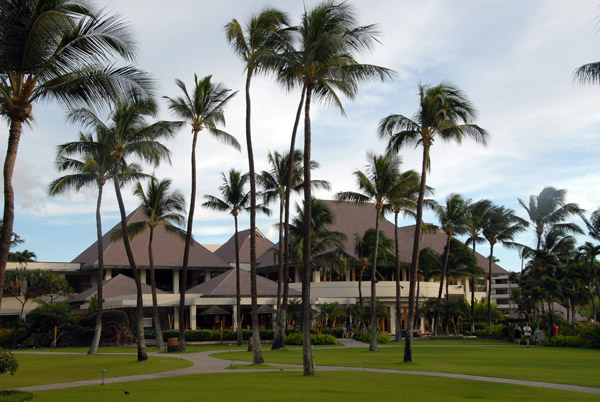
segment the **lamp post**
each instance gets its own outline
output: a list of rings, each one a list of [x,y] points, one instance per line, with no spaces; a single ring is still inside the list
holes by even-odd
[[[101,370],[102,374],[102,380],[101,385],[104,385],[105,373],[107,370],[105,369],[103,369]]]

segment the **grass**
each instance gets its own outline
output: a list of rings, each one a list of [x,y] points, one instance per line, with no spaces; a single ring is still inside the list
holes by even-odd
[[[238,347],[234,341],[231,346],[227,345],[188,345],[186,348],[186,352],[173,352],[176,353],[194,353],[208,351],[233,350],[247,350],[247,345]],[[50,348],[28,349],[19,350],[19,351],[36,352],[51,352],[74,353],[80,353],[87,354],[89,347],[69,347],[67,348]],[[98,349],[98,353],[112,353],[137,354],[137,346],[121,346],[119,347],[101,347]],[[147,352],[159,352],[158,347],[147,347]]]
[[[512,342],[496,339],[475,338],[477,339],[468,339],[464,340],[460,339],[414,339],[413,342],[414,346],[420,346],[443,345],[508,345],[512,344]],[[393,345],[400,346],[404,347],[404,340],[398,343],[394,342]]]
[[[181,369],[182,363],[184,368],[193,365],[190,361],[184,359],[151,357],[146,362],[137,362],[135,357],[127,355],[104,355],[100,354],[94,355],[71,355],[51,354],[47,355],[37,354],[14,354],[19,362],[19,367],[15,375],[3,375],[0,384],[0,389],[6,389],[45,384],[67,382],[91,379],[100,379],[102,375],[101,369],[106,369],[105,378],[134,375]]]
[[[21,402],[30,401],[34,399],[34,394],[30,392],[26,392],[9,390],[0,391],[0,402]]]
[[[431,401],[469,401],[474,399],[492,401],[522,400],[567,401],[598,401],[598,395],[521,386],[442,378],[434,378],[408,375],[362,372],[319,372],[316,376],[304,377],[301,373],[287,371],[279,372],[237,373],[233,371],[225,374],[210,374],[175,377],[148,381],[144,381],[36,392],[37,397],[36,402],[53,401],[67,402],[74,401],[99,402],[112,401],[164,401],[168,400],[185,401],[221,402],[229,400],[258,401],[272,400],[277,401],[283,400],[287,402],[308,401],[348,402],[369,400],[386,401],[408,400]]]
[[[437,347],[416,347],[413,352],[414,363],[403,364],[403,347],[380,348],[378,352],[369,352],[367,348],[343,349],[313,349],[314,361],[316,365],[363,367],[364,359],[368,368],[381,368],[401,370],[429,371],[487,376],[549,382],[596,387],[600,387],[600,350],[562,348],[520,347],[503,347],[485,346],[473,347],[451,346],[441,346]],[[267,351],[263,354],[267,364],[302,364],[302,350],[287,350]],[[230,360],[251,361],[252,354],[237,352],[215,354],[214,357]]]

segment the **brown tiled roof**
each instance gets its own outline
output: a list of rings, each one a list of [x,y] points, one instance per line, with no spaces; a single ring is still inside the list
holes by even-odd
[[[186,291],[186,294],[201,294],[205,297],[232,297],[236,296],[236,282],[235,269],[232,269]],[[277,296],[277,282],[271,280],[257,275],[257,293],[259,297],[272,296]],[[240,269],[240,292],[242,297],[248,297],[251,295],[250,290],[250,272]],[[290,297],[295,296],[301,296],[301,293],[289,288],[289,293]]]
[[[131,295],[136,295],[136,287],[134,279],[122,274],[120,274],[112,278],[104,281],[102,285],[103,291],[103,298],[108,299],[114,297],[119,297]],[[72,298],[72,302],[82,302],[89,301],[97,292],[97,287],[94,286],[78,294]],[[142,294],[151,294],[151,286],[146,284],[142,283]],[[165,292],[157,288],[157,294],[164,294]]]
[[[375,210],[374,204],[370,203],[362,204],[357,204],[346,202],[340,202],[328,200],[320,200],[328,206],[335,217],[334,223],[328,226],[330,230],[345,233],[348,239],[345,246],[345,251],[351,255],[355,255],[354,248],[354,236],[357,232],[362,236],[367,229],[374,228]],[[404,262],[410,262],[412,258],[412,251],[415,226],[398,227],[398,243],[400,260]],[[421,248],[429,247],[438,253],[442,253],[446,243],[446,235],[443,231],[438,229],[436,232],[424,234],[421,242]],[[386,219],[382,219],[379,223],[380,230],[393,242],[394,238],[395,225]],[[479,265],[487,270],[488,266],[488,259],[476,252],[476,258]],[[492,273],[508,273],[503,268],[492,262]]]
[[[250,229],[246,229],[238,232],[240,263],[250,263]],[[214,252],[224,260],[230,263],[235,263],[235,233],[230,239]],[[273,246],[273,243],[268,239],[257,229],[256,232],[256,255],[261,256],[266,251]]]
[[[153,246],[154,262],[156,268],[178,268],[182,266],[185,241],[175,234],[168,232],[163,225],[158,225],[154,232]],[[130,267],[122,241],[111,242],[112,234],[121,227],[119,223],[103,236],[104,260],[105,267]],[[229,268],[227,262],[208,250],[200,244],[194,241],[190,250],[189,268]],[[148,229],[130,241],[135,261],[138,267],[149,267],[148,251],[149,231]],[[83,267],[98,266],[97,242],[95,242],[73,260],[74,263],[81,263]],[[126,217],[128,224],[145,220],[144,214],[140,206]]]

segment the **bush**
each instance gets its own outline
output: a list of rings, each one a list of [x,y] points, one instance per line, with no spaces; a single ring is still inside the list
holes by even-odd
[[[14,375],[14,374],[18,368],[18,362],[14,356],[10,352],[0,349],[0,375],[8,372],[10,375]]]
[[[25,328],[4,328],[0,330],[0,348],[13,348],[17,345],[22,341],[24,337],[26,332]]]
[[[339,327],[334,327],[336,328],[324,328],[322,331],[323,334],[328,334],[333,336],[336,338],[342,338],[344,334],[344,332],[343,328]]]
[[[46,331],[42,331],[35,333],[31,334],[23,343],[23,348],[45,348],[53,346],[54,336],[54,330],[50,330]]]
[[[102,312],[102,320],[103,324],[111,322],[118,323],[128,327],[129,325],[129,319],[128,315],[124,312],[120,310],[106,310]],[[81,326],[95,327],[96,315],[91,314],[78,321]]]
[[[336,339],[334,336],[326,334],[311,334],[311,345],[336,345],[337,343]],[[293,333],[286,336],[285,343],[288,345],[301,346],[303,343],[303,337],[302,333]]]
[[[57,302],[49,303],[41,302],[39,306],[30,312],[26,317],[26,321],[32,330],[48,331],[56,326],[60,327],[73,321],[70,314],[71,308],[67,302]]]
[[[557,335],[559,336],[547,337],[544,342],[544,346],[555,347],[568,347],[581,348],[586,347],[585,344],[579,336],[571,336]]]
[[[214,330],[203,329],[199,330],[185,330],[185,340],[191,342],[217,342],[221,340],[221,330]],[[223,329],[222,336],[222,341],[233,341],[237,339],[237,332],[226,329]],[[179,334],[179,330],[168,330],[163,332],[163,340],[165,341],[169,338],[178,338]],[[243,330],[242,335],[243,339],[248,340],[251,335],[251,330]],[[261,333],[261,339],[263,339]]]
[[[578,330],[580,339],[582,339],[586,346],[585,347],[600,349],[600,324],[583,323],[579,326]]]

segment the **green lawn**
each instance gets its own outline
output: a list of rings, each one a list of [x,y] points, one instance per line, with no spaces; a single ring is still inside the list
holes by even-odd
[[[5,389],[45,384],[76,381],[90,379],[101,378],[102,374],[101,370],[106,369],[105,378],[111,377],[135,375],[180,369],[183,362],[183,367],[189,367],[193,364],[185,359],[162,357],[150,357],[148,361],[138,363],[135,356],[123,355],[108,355],[104,354],[90,355],[69,355],[53,354],[49,355],[35,354],[14,354],[19,362],[19,367],[15,375],[2,375],[0,383],[0,389]]]
[[[191,345],[187,346],[185,353],[194,353],[215,350],[247,350],[247,345],[239,347],[234,341],[231,346],[227,345],[203,345],[199,346]],[[21,351],[38,352],[42,351],[45,352],[53,352],[76,353],[87,353],[90,347],[70,347],[68,348],[54,348],[28,349],[24,349]],[[137,354],[137,346],[121,346],[119,347],[102,347],[98,348],[98,353],[126,353]],[[146,352],[158,352],[158,347],[148,347]]]
[[[226,374],[211,374],[175,377],[164,379],[36,392],[36,401],[57,401],[64,402],[75,401],[98,402],[115,401],[187,401],[220,402],[233,400],[240,401],[325,401],[329,402],[417,400],[422,401],[457,401],[474,399],[493,401],[528,400],[559,401],[598,401],[598,395],[511,385],[441,378],[435,378],[407,375],[363,372],[319,372],[316,376],[304,377],[298,372],[284,371],[280,372],[240,373],[233,371]]]
[[[561,348],[526,347],[462,346],[440,346],[436,347],[415,347],[413,354],[414,362],[410,364],[403,363],[403,347],[380,348],[378,352],[369,352],[367,348],[345,349],[313,349],[314,363],[320,365],[363,367],[365,359],[367,367],[372,367],[403,370],[430,371],[488,376],[560,383],[596,387],[600,387],[600,350]],[[265,363],[302,364],[302,350],[279,350],[264,352]],[[244,352],[217,353],[212,356],[229,360],[238,360],[251,361],[252,355]]]

